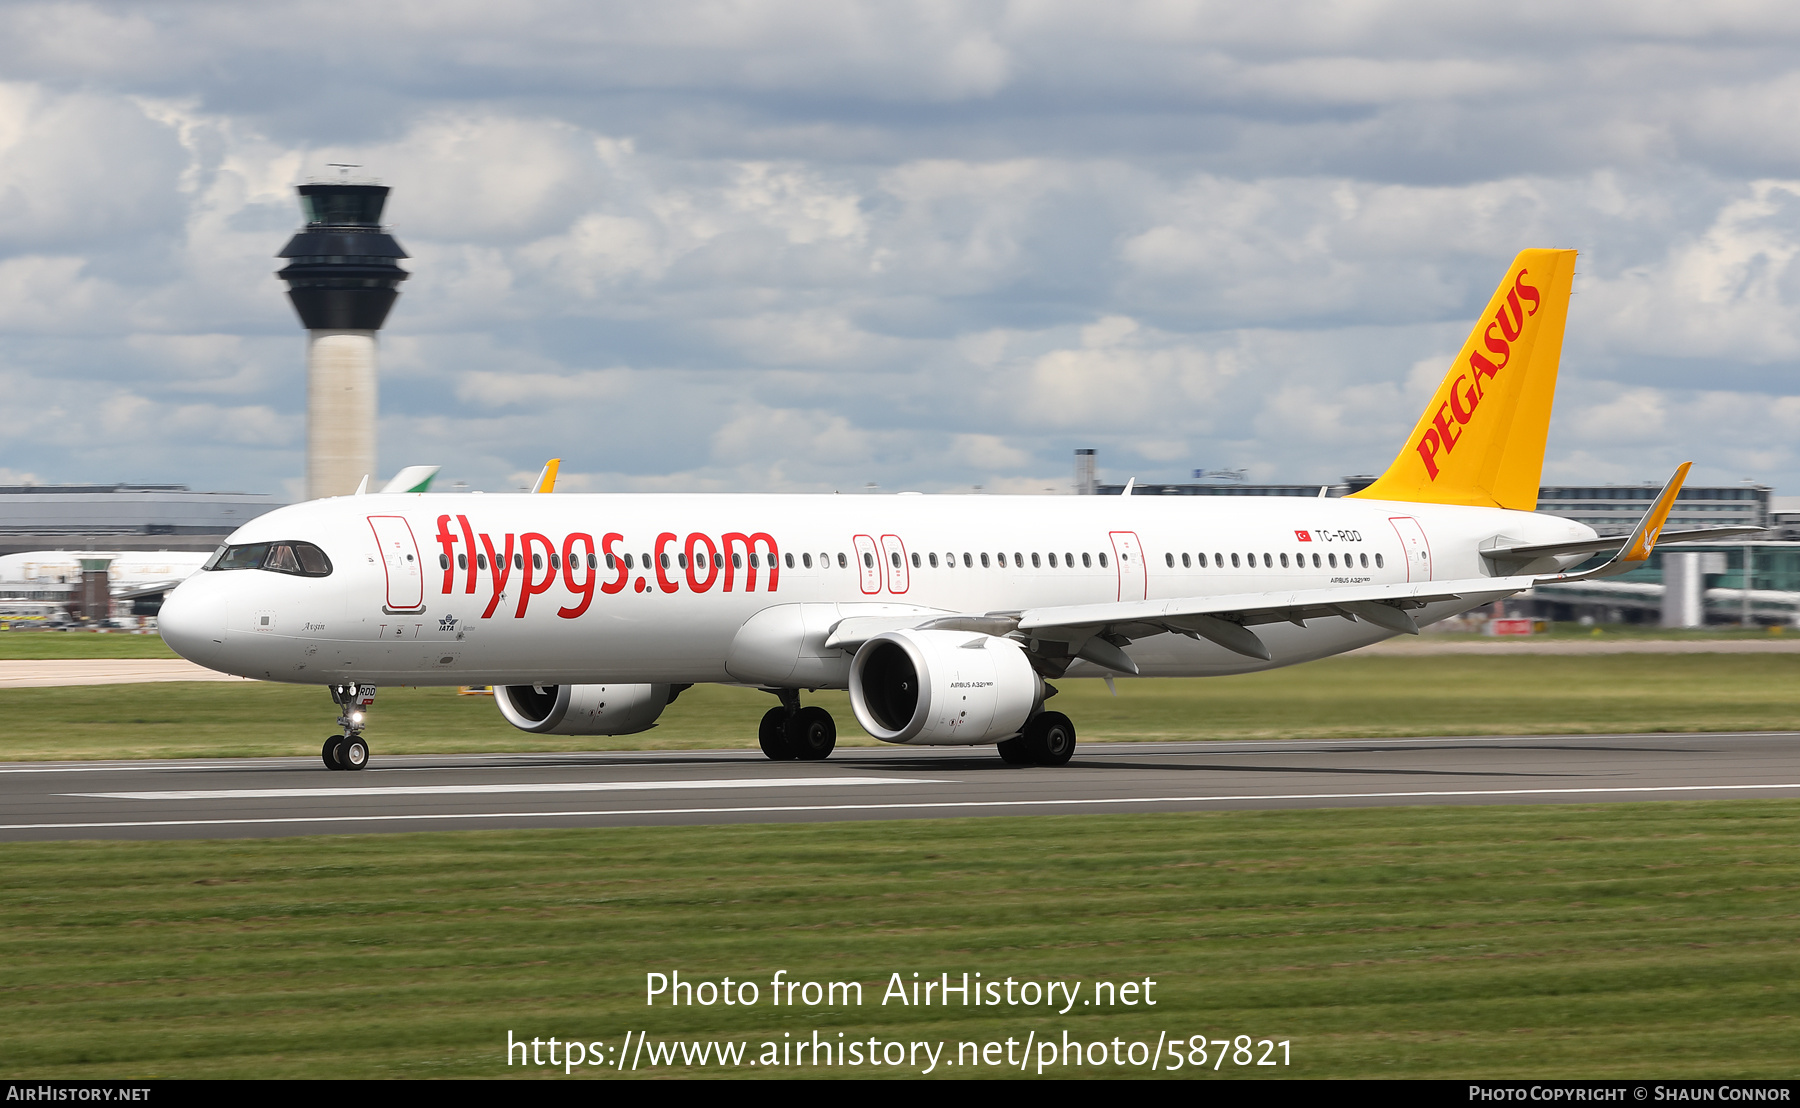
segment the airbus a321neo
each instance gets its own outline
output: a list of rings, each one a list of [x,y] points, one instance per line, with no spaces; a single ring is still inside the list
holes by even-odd
[[[1615,557],[1582,577],[1614,576],[1646,562],[1688,468],[1684,463],[1630,536],[1603,540],[1579,522],[1534,513],[1576,255],[1565,249],[1519,253],[1390,467],[1369,487],[1347,498],[731,495],[362,494],[299,503],[249,521],[164,603],[161,634],[185,658],[232,675],[329,687],[340,717],[321,754],[332,770],[366,766],[365,714],[379,685],[492,685],[505,720],[527,732],[610,736],[643,731],[693,682],[760,687],[779,699],[760,722],[760,746],[771,759],[825,759],[836,744],[832,716],[800,702],[802,690],[848,689],[857,721],[878,740],[909,745],[994,745],[1007,762],[1063,765],[1076,747],[1076,725],[1046,704],[1063,676],[1206,676],[1265,670],[1349,651],[1546,582],[1575,579],[1569,568],[1615,547]],[[1665,540],[1727,537],[1741,528],[1667,534]]]

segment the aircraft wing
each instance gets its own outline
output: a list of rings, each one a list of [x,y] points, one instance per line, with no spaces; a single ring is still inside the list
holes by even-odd
[[[1246,656],[1270,660],[1270,651],[1249,627],[1286,621],[1304,626],[1305,620],[1329,617],[1363,620],[1393,632],[1415,634],[1420,630],[1409,612],[1429,604],[1480,595],[1508,594],[1529,588],[1544,578],[1528,575],[1211,596],[1050,607],[1026,610],[1018,616],[1017,631],[1030,638],[1068,643],[1072,654],[1126,672],[1135,672],[1135,665],[1111,665],[1093,652],[1115,662],[1130,662],[1109,638],[1129,639],[1167,632],[1205,639]],[[1115,649],[1094,645],[1095,638]]]
[[[176,578],[163,581],[136,585],[114,591],[111,598],[118,601],[133,600],[169,592],[182,583],[184,579]]]

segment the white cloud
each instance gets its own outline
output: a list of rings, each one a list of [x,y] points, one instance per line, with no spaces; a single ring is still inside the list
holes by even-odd
[[[291,186],[337,159],[361,163],[395,187],[389,211],[414,272],[382,338],[383,463],[442,461],[446,479],[502,489],[562,453],[566,488],[1061,488],[1072,447],[1098,447],[1103,471],[1161,481],[1202,466],[1302,482],[1385,465],[1511,254],[1528,245],[1582,250],[1548,472],[1657,479],[1686,451],[1709,473],[1800,484],[1794,369],[1800,362],[1800,144],[1788,123],[1800,101],[1800,19],[1789,4],[1529,4],[1505,15],[1414,0],[1373,3],[991,3],[861,7],[802,0],[750,4],[622,3],[599,13],[557,1],[355,8],[363,34],[321,53],[311,32],[352,10],[327,0],[278,7],[108,6],[52,1],[1,6],[0,163],[0,373],[10,420],[0,466],[53,479],[140,477],[279,488],[299,470],[303,348],[271,257],[299,222]]]

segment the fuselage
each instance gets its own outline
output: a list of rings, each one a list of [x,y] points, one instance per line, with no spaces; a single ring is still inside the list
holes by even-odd
[[[230,537],[229,549],[264,543],[312,543],[330,560],[323,575],[216,568],[193,575],[170,596],[160,618],[164,636],[182,655],[214,669],[260,679],[321,684],[344,680],[389,684],[772,683],[749,624],[799,628],[813,652],[839,618],[887,614],[1012,612],[1050,606],[1492,576],[1479,553],[1484,544],[1578,541],[1594,532],[1567,519],[1491,508],[1324,498],[717,495],[493,495],[397,494],[330,498],[282,508],[253,520]],[[1161,633],[1126,647],[1145,677],[1241,673],[1325,657],[1390,636],[1370,623],[1332,618],[1261,629],[1273,660],[1251,659],[1205,641]],[[1436,604],[1416,614],[1423,625],[1507,594],[1499,591]],[[794,685],[834,688],[838,669],[829,663],[806,669]],[[795,618],[770,621],[769,609],[787,606]],[[1071,677],[1107,672],[1078,661]]]

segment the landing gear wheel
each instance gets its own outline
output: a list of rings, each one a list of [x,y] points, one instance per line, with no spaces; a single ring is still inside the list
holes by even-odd
[[[1028,722],[1020,738],[1035,764],[1050,766],[1060,766],[1069,762],[1076,746],[1076,734],[1072,723],[1066,715],[1058,712],[1043,712]]]
[[[765,713],[759,726],[759,746],[768,759],[778,761],[795,759],[798,755],[789,740],[786,727],[789,716],[787,708],[778,706]]]
[[[339,749],[339,757],[342,767],[347,770],[363,770],[369,761],[369,749],[365,740],[359,735],[353,735],[342,740]]]
[[[824,760],[834,751],[836,738],[835,721],[828,711],[815,705],[800,710],[787,721],[786,734],[788,745],[793,752],[792,756],[802,760]]]
[[[1011,765],[1026,765],[1033,764],[1035,760],[1027,746],[1025,738],[1021,735],[998,743],[997,748],[1000,755],[1005,762]]]
[[[340,758],[340,749],[344,738],[340,735],[329,735],[325,741],[321,752],[321,756],[325,766],[329,770],[339,770],[343,768]]]

